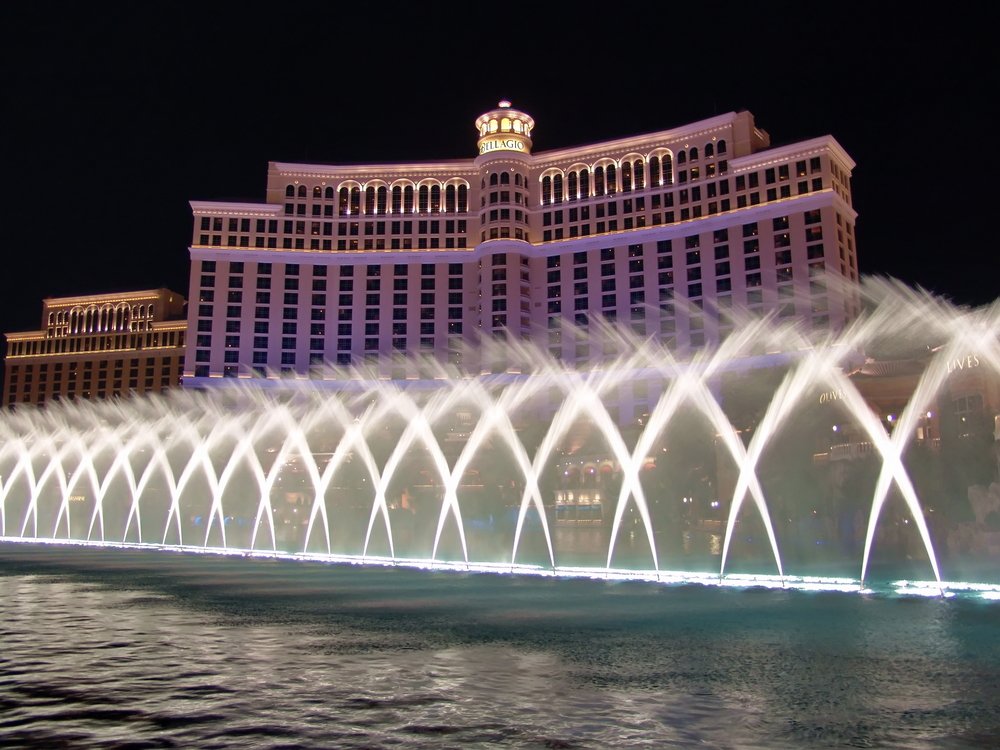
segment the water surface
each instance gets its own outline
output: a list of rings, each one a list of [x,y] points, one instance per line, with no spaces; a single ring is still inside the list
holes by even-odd
[[[986,748],[1000,743],[1000,605],[974,601],[715,588],[441,573],[136,551],[20,546],[0,546],[0,747],[388,748],[821,747]]]

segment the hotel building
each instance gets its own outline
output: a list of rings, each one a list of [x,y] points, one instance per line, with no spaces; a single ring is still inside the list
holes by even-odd
[[[389,354],[420,352],[477,374],[486,363],[463,361],[461,342],[474,342],[481,335],[507,335],[531,340],[566,362],[579,363],[602,355],[584,340],[563,341],[563,321],[585,327],[599,315],[683,351],[717,342],[731,330],[727,312],[740,307],[797,319],[821,328],[839,329],[856,314],[858,304],[849,284],[859,279],[849,176],[855,163],[831,135],[774,148],[749,112],[730,113],[663,131],[533,154],[534,118],[505,102],[474,120],[478,154],[470,158],[397,164],[327,165],[270,162],[264,203],[191,201],[194,220],[184,383],[195,387],[225,377],[308,376],[313,364],[375,362],[385,376],[408,377],[407,365]]]
[[[44,299],[40,330],[6,334],[7,348],[3,406],[19,403],[43,404],[50,401],[101,398],[132,393],[154,393],[179,385],[183,366],[186,327],[183,295],[162,288],[151,290]]]

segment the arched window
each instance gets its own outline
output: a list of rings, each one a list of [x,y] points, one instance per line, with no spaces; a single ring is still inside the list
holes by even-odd
[[[551,199],[552,181],[550,176],[545,176],[542,180],[542,205],[551,203]]]
[[[438,184],[434,184],[430,189],[430,209],[432,213],[439,213],[441,209],[441,186]]]
[[[350,191],[346,186],[340,189],[339,194],[339,205],[338,209],[341,214],[349,214],[349,197]]]
[[[408,185],[404,188],[403,195],[403,211],[406,213],[412,213],[414,208],[414,188],[412,185]]]
[[[313,187],[313,199],[320,199],[322,196],[322,189],[319,185]]]
[[[466,185],[463,184],[458,186],[458,210],[460,213],[464,213],[468,211],[468,189]]]
[[[429,189],[427,185],[423,185],[419,187],[418,196],[418,212],[422,213],[427,212],[429,204]]]
[[[553,178],[553,200],[556,204],[562,202],[563,198],[563,178],[561,174],[556,174]]]
[[[633,164],[633,180],[635,189],[642,190],[645,186],[645,174],[643,162],[640,160],[636,160]]]
[[[516,173],[515,176],[515,186],[522,186],[524,183],[522,175],[520,173]]]
[[[501,185],[510,185],[510,174],[507,172],[502,172],[499,177],[499,181]]]
[[[445,212],[452,213],[456,211],[456,189],[454,184],[448,184],[445,189]]]
[[[490,179],[489,184],[492,186],[498,185],[499,178],[497,172],[496,174],[495,172],[490,175]]]
[[[489,122],[489,129],[490,133],[495,133],[498,129],[498,121],[495,119],[491,119]]]
[[[621,179],[623,192],[627,192],[632,190],[632,172],[631,163],[627,161],[624,161],[621,166]]]
[[[501,123],[500,127],[501,131],[506,132],[510,132],[511,128],[511,121],[508,117],[501,118]]]
[[[582,169],[579,174],[579,192],[582,199],[586,199],[590,197],[590,184],[589,171],[586,169]]]
[[[704,156],[707,158],[714,156],[714,144],[710,142],[705,145],[704,150]]]
[[[291,184],[286,186],[285,197],[295,197],[295,186]]]
[[[373,214],[375,210],[375,188],[372,186],[368,186],[365,191],[365,214]]]
[[[377,188],[377,204],[376,209],[378,214],[386,214],[388,191],[384,185]]]
[[[571,201],[578,199],[578,180],[576,172],[570,172],[567,176],[567,199]]]
[[[677,155],[677,161],[678,165],[686,163],[686,153],[684,150],[680,150]]]
[[[325,199],[330,200],[334,199],[334,190],[331,185],[325,188]]]
[[[662,173],[662,180],[661,184],[673,184],[672,159],[671,154],[664,154],[661,159]]]
[[[307,198],[307,191],[305,185],[299,185],[298,190],[298,198]]]
[[[660,161],[658,156],[651,156],[649,161],[650,184],[653,186],[658,186],[662,184],[660,177]]]
[[[606,182],[606,190],[607,194],[614,194],[617,190],[617,185],[616,166],[613,164],[609,164],[606,168],[605,172]]]
[[[696,161],[699,157],[699,153],[697,147],[691,147],[689,154],[689,161]]]
[[[513,128],[514,132],[518,133],[522,133],[523,128],[522,124],[520,120],[513,120]]]
[[[605,194],[605,179],[604,168],[601,166],[597,166],[594,171],[594,194],[597,196],[601,196]]]
[[[360,187],[354,186],[351,190],[351,213],[356,215],[360,213],[360,204],[361,192]]]
[[[726,149],[726,140],[719,140],[717,144],[717,148],[716,150],[718,155],[726,154],[727,150]]]

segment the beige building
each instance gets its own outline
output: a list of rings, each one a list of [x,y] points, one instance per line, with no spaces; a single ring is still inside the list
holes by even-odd
[[[7,348],[3,402],[5,406],[20,403],[42,404],[50,401],[99,398],[135,393],[153,393],[179,385],[182,370],[187,325],[184,319],[185,300],[182,295],[167,289],[161,289],[44,299],[40,330],[6,334]]]
[[[738,307],[798,319],[821,328],[839,329],[858,312],[852,285],[859,277],[849,176],[855,164],[831,135],[774,148],[749,112],[731,113],[658,132],[532,154],[533,118],[503,102],[475,120],[476,156],[435,162],[351,165],[270,163],[264,203],[193,201],[188,351],[184,383],[201,386],[211,378],[309,374],[311,364],[386,360],[388,354],[422,352],[477,373],[481,362],[461,362],[456,343],[498,333],[531,339],[565,361],[582,362],[601,354],[586,343],[563,341],[563,320],[585,327],[599,315],[682,350],[716,343],[732,329],[726,313]],[[404,377],[397,366],[385,374]]]

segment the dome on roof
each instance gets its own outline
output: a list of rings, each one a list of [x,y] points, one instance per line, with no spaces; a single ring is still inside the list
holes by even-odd
[[[531,152],[531,134],[535,124],[533,118],[526,113],[513,108],[509,100],[501,100],[496,108],[482,114],[476,119],[475,124],[479,137],[478,143],[480,156],[497,151],[505,151],[526,154]]]

